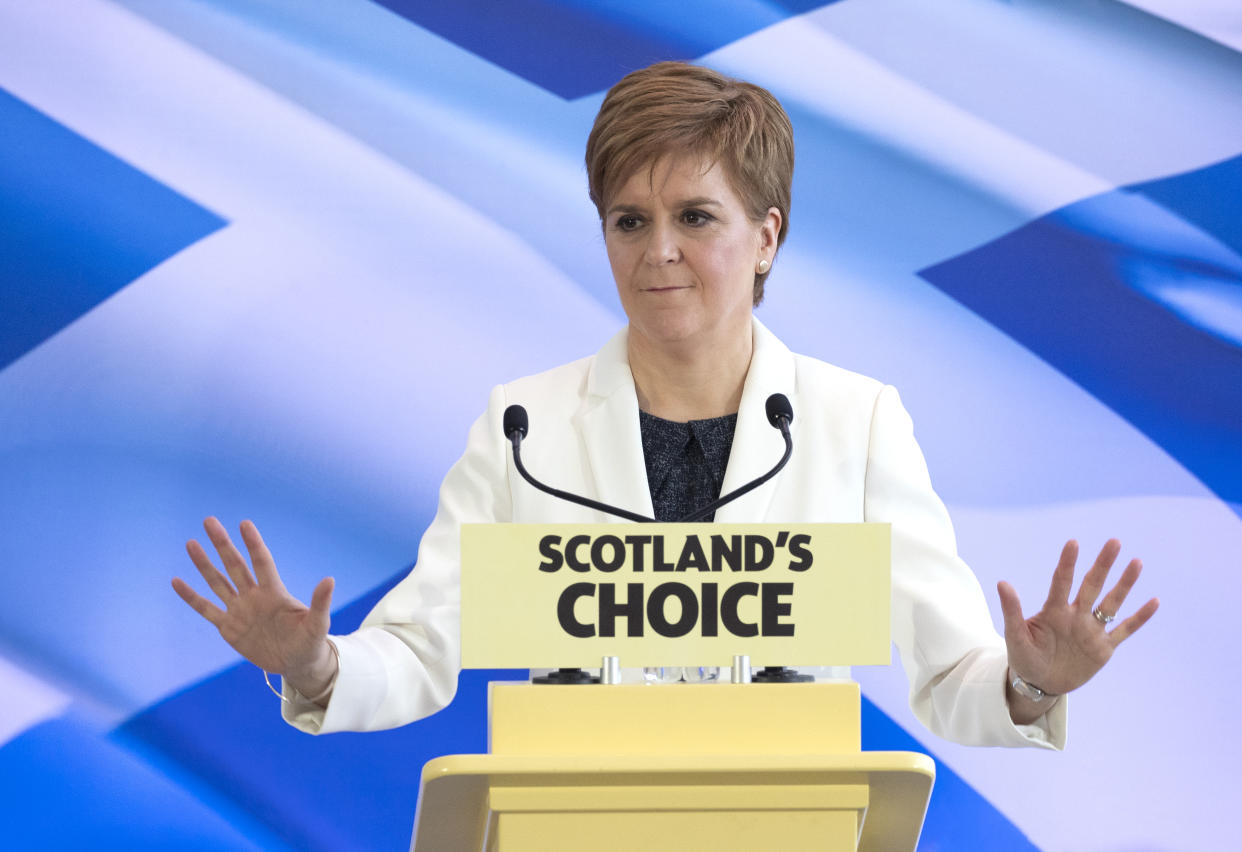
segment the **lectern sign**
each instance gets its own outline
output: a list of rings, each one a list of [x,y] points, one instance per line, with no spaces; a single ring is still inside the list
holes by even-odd
[[[757,665],[844,665],[889,663],[890,531],[888,524],[693,524],[602,524],[589,525],[465,524],[462,529],[462,663],[467,668],[598,667],[603,656],[617,656],[623,666],[666,665],[729,665],[736,654],[748,654]]]

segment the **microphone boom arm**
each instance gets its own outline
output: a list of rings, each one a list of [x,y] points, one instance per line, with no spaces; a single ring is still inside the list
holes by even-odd
[[[587,498],[576,495],[550,487],[540,482],[528,473],[520,458],[520,449],[521,435],[515,432],[511,437],[515,467],[523,478],[530,484],[537,489],[555,497],[589,508],[604,512],[631,521],[642,523],[655,523],[654,519],[646,517]]]
[[[652,523],[656,520],[594,500],[550,487],[536,480],[526,469],[521,459],[520,445],[528,430],[528,419],[525,409],[519,405],[511,405],[504,411],[503,430],[511,442],[515,467],[523,478],[536,489],[560,499],[638,523]],[[694,522],[712,513],[722,506],[746,494],[770,480],[783,468],[791,457],[793,448],[789,425],[793,417],[793,412],[788,400],[782,393],[770,395],[765,403],[768,421],[781,432],[785,445],[784,453],[776,465],[763,476],[746,484],[679,519],[678,523]]]

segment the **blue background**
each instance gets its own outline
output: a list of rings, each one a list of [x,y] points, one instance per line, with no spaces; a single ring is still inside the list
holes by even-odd
[[[864,747],[925,750],[939,760],[936,789],[920,849],[1170,850],[1212,848],[1231,828],[1237,758],[1230,636],[1242,526],[1242,21],[1225,3],[1000,0],[680,3],[217,0],[175,4],[146,0],[56,0],[0,8],[0,560],[6,583],[0,602],[0,813],[10,848],[381,849],[408,845],[421,765],[435,755],[484,750],[486,681],[525,672],[464,672],[452,707],[403,730],[311,738],[285,726],[258,670],[238,659],[168,588],[168,578],[191,570],[180,548],[207,514],[259,522],[292,591],[305,599],[322,575],[337,578],[333,632],[348,632],[414,561],[442,479],[493,384],[589,354],[623,324],[581,165],[583,143],[604,90],[627,71],[666,57],[697,61],[771,88],[792,115],[799,151],[790,231],[758,316],[796,350],[896,383],[998,623],[994,582],[1011,580],[1029,609],[1038,605],[1063,540],[1077,536],[1088,553],[1114,535],[1147,566],[1134,602],[1159,593],[1163,610],[1072,703],[1066,753],[969,749],[932,739],[911,716],[897,667],[854,670],[864,689]]]

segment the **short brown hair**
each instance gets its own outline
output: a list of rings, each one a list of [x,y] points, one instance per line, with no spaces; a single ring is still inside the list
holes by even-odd
[[[586,159],[590,197],[603,220],[609,198],[637,171],[666,155],[695,154],[709,163],[719,163],[752,219],[761,222],[771,207],[782,213],[776,246],[783,244],[788,228],[794,153],[791,121],[775,97],[763,87],[726,77],[711,69],[679,62],[661,62],[628,74],[611,88],[604,99],[587,142]],[[753,304],[761,303],[766,273],[755,275]]]

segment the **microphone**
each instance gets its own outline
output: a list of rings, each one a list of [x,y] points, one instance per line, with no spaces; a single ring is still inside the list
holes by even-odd
[[[502,424],[504,435],[512,441],[516,432],[519,440],[528,434],[529,419],[526,410],[521,405],[510,405],[504,411]]]
[[[768,397],[765,403],[765,410],[769,423],[776,428],[786,429],[793,418],[793,410],[787,397],[780,393],[774,393]],[[785,426],[781,426],[778,421],[783,419]]]
[[[769,423],[780,430],[785,443],[785,451],[778,463],[764,475],[740,487],[678,520],[679,523],[692,522],[705,517],[724,505],[748,493],[774,477],[786,464],[791,456],[793,447],[789,426],[793,418],[792,406],[785,394],[775,393],[766,398],[765,409]]]
[[[512,444],[515,467],[523,478],[538,490],[575,504],[607,513],[632,521],[642,523],[653,523],[654,519],[611,506],[607,504],[547,486],[530,475],[521,460],[520,451],[520,443],[529,432],[529,420],[526,410],[521,405],[510,405],[504,411],[502,424],[504,433]]]
[[[792,450],[792,441],[789,430],[789,424],[793,418],[793,411],[788,399],[782,394],[777,393],[769,396],[764,405],[769,423],[781,431],[786,443],[786,452],[777,466],[761,482],[774,475],[787,462]],[[765,666],[762,671],[755,674],[752,678],[752,682],[769,683],[790,683],[813,682],[814,676],[799,673],[794,669],[783,666]]]
[[[654,520],[592,500],[549,487],[534,479],[526,470],[520,458],[520,443],[529,432],[529,420],[526,410],[521,405],[509,405],[504,412],[501,427],[512,445],[514,463],[522,477],[538,490],[573,503],[606,512],[636,522],[654,522]],[[577,667],[563,667],[532,679],[532,683],[543,685],[587,685],[599,683],[601,679]]]

